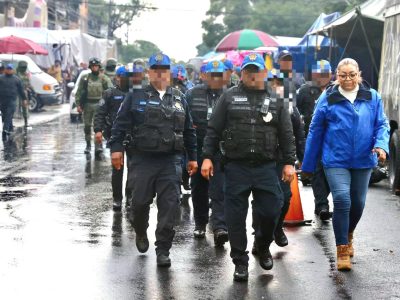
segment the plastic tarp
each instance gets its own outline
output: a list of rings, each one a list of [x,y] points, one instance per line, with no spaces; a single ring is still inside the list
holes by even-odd
[[[309,45],[314,46],[329,46],[330,44],[330,40],[328,37],[315,35],[309,36],[308,34],[326,25],[339,18],[341,13],[335,12],[328,15],[321,13],[311,26],[298,44],[298,46],[305,46]]]
[[[82,62],[88,62],[89,58],[94,56],[97,57],[103,61],[110,57],[117,57],[116,46],[115,41],[110,41],[106,39],[101,39],[93,37],[78,30],[49,30],[45,28],[30,28],[4,27],[0,29],[0,37],[12,35],[19,37],[30,39],[44,47],[50,54],[46,56],[40,55],[29,55],[41,68],[49,68],[57,58],[62,61],[62,67],[64,68],[71,65],[78,65]]]
[[[316,29],[307,34],[311,35],[320,34],[332,37],[340,47],[344,48],[344,57],[350,57],[354,59],[358,62],[364,78],[375,88],[377,87],[378,75],[379,66],[380,62],[384,22],[383,15],[385,8],[386,0],[371,0],[364,3],[359,7],[351,10],[332,22]]]

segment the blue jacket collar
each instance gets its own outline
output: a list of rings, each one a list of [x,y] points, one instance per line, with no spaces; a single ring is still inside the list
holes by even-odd
[[[331,105],[347,100],[339,91],[338,89],[339,85],[330,85],[329,87],[328,85],[326,92],[328,104]],[[359,89],[356,100],[369,101],[372,99],[372,94],[369,86],[368,83],[364,82],[360,84],[359,85]]]

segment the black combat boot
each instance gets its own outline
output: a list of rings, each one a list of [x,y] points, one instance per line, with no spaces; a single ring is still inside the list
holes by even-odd
[[[86,147],[84,151],[85,154],[90,154],[91,150],[91,143],[90,141],[86,141]]]
[[[195,238],[201,239],[205,237],[206,225],[197,225],[196,224],[195,229],[193,233]]]
[[[214,243],[216,247],[222,247],[228,240],[228,233],[226,230],[222,229],[218,229],[214,231]]]
[[[280,227],[275,230],[274,237],[275,243],[280,247],[284,247],[288,245],[288,240],[284,232],[282,227]]]
[[[329,220],[332,216],[330,212],[329,213],[329,209],[325,208],[324,208],[320,210],[319,215],[320,220],[325,221]]]
[[[157,266],[160,267],[170,267],[171,265],[171,260],[168,255],[164,254],[157,254]]]
[[[140,253],[146,253],[149,247],[149,243],[146,232],[144,235],[141,235],[137,234],[136,237],[136,244],[137,248]]]
[[[235,265],[234,278],[235,281],[247,281],[248,279],[248,267],[247,265],[243,265],[237,264],[239,265]]]
[[[265,246],[267,247],[258,247],[259,263],[262,268],[266,270],[271,270],[273,267],[273,261],[272,256],[269,249],[269,246]]]

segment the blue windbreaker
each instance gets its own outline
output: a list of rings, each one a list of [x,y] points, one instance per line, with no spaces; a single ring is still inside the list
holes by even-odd
[[[377,154],[371,152],[374,147],[381,148],[389,155],[389,125],[383,109],[382,101],[380,95],[373,89],[371,89],[364,85],[360,84],[357,97],[353,104],[341,94],[338,89],[338,85],[332,86],[322,93],[315,108],[307,139],[304,159],[302,169],[305,172],[314,172],[318,160],[321,156],[322,150],[322,163],[325,168],[340,168],[353,169],[372,168],[377,165]]]

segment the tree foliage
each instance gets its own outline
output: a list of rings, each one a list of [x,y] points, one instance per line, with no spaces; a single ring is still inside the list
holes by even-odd
[[[207,18],[201,22],[204,30],[202,44],[197,46],[199,55],[204,55],[206,50],[213,49],[222,38],[227,34],[234,31],[249,28],[264,31],[272,35],[276,35],[301,37],[313,23],[320,13],[344,12],[366,1],[364,0],[338,0],[334,1],[316,0],[283,0],[279,1],[267,0],[210,0],[210,7],[206,14]]]
[[[160,52],[160,50],[157,45],[156,45],[151,42],[143,40],[138,40],[131,44],[126,45],[122,45],[121,40],[118,40],[117,42],[119,57],[121,62],[125,64],[133,61],[134,59],[139,58],[147,58],[151,56],[151,55],[155,53]]]
[[[142,11],[155,8],[150,7],[142,0],[128,0],[128,4],[120,4],[120,1],[110,0],[91,0],[89,3],[89,28],[92,32],[97,31],[100,36],[99,30],[103,27],[107,26],[107,37],[111,39],[115,30],[119,28],[124,25],[130,25],[132,21],[134,16],[138,16]]]

